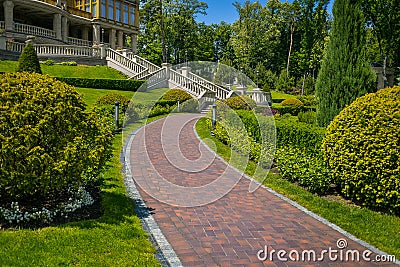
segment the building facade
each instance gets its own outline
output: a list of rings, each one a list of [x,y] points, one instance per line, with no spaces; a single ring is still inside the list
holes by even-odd
[[[103,44],[108,44],[111,48],[115,49],[127,47],[127,40],[130,40],[133,52],[136,52],[136,46],[139,27],[139,0],[0,0],[0,27],[7,37],[15,41],[21,41],[26,40],[27,35],[34,35],[36,42],[88,46]]]

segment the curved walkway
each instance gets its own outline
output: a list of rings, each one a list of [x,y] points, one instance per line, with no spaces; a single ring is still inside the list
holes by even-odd
[[[199,266],[379,266],[378,263],[362,261],[362,251],[369,250],[375,251],[368,257],[373,259],[380,251],[348,234],[336,226],[329,223],[266,187],[261,187],[251,194],[248,189],[250,181],[213,154],[198,139],[194,131],[194,124],[200,115],[178,114],[155,122],[144,127],[133,136],[129,144],[127,157],[130,171],[142,198],[149,211],[146,216],[150,217],[153,224],[150,228],[151,234],[164,236],[169,241],[159,246],[163,249],[174,248],[163,252],[170,265]],[[353,250],[359,250],[361,262],[346,261],[346,255],[350,259]],[[343,244],[337,244],[338,240],[348,242],[343,249],[339,249]],[[232,184],[228,177],[233,181],[239,177],[227,194],[225,192]],[[265,257],[264,249],[268,249],[268,257],[263,261],[258,258]],[[299,261],[292,262],[289,257],[296,258],[298,254]],[[323,254],[323,261],[317,261]],[[315,261],[312,250],[316,252]]]

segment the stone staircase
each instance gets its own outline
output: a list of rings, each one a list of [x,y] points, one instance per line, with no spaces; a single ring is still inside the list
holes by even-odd
[[[96,62],[101,62],[105,61],[108,66],[118,70],[127,75],[129,79],[146,80],[147,90],[159,88],[178,88],[186,91],[199,100],[199,110],[206,112],[207,108],[217,100],[223,100],[235,95],[239,95],[236,91],[211,82],[204,78],[193,73],[189,67],[182,67],[176,70],[169,64],[164,64],[160,67],[147,60],[127,51],[117,51],[102,45],[96,47],[73,45],[47,44],[34,44],[38,56],[42,59],[56,59],[71,58],[75,61]],[[0,38],[0,48],[3,52],[20,53],[25,45],[24,43],[10,42]],[[263,104],[267,103],[267,97],[260,89],[256,88],[251,92],[247,93],[255,100],[257,104]]]
[[[123,52],[119,52],[111,49],[107,49],[107,65],[120,71],[129,76],[129,79],[147,80],[147,90],[150,90],[158,88],[178,88],[184,90],[199,100],[199,110],[202,111],[207,112],[210,105],[217,100],[226,99],[236,93],[234,91],[211,82],[191,72],[189,67],[183,67],[179,70],[173,70],[169,64],[164,64],[160,67],[132,53]]]

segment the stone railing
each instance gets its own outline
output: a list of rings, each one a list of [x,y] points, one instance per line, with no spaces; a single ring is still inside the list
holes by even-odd
[[[128,53],[127,56],[134,61],[143,66],[147,68],[149,72],[149,73],[153,73],[158,71],[161,69],[160,67],[145,59],[137,55],[135,55],[132,53]]]
[[[20,33],[21,33],[38,36],[48,37],[52,38],[56,38],[56,34],[55,31],[48,29],[30,25],[18,23],[14,23],[14,31]]]
[[[14,52],[18,52],[21,53],[25,46],[25,44],[24,43],[20,43],[12,42],[7,41],[6,44],[7,50]]]
[[[117,63],[123,67],[135,73],[140,73],[146,70],[146,67],[143,66],[139,64],[120,53],[112,49],[107,49],[107,60],[111,60]]]
[[[147,89],[150,90],[165,87],[169,87],[168,85],[168,81],[167,77],[169,69],[167,68],[160,68],[158,71],[154,72],[147,82]]]
[[[87,40],[80,39],[71,37],[68,37],[67,40],[68,44],[72,45],[83,46],[92,46],[92,42]]]
[[[100,48],[90,47],[81,46],[59,45],[49,45],[42,44],[38,45],[34,45],[36,51],[38,55],[51,55],[72,56],[83,56],[94,57],[100,55]]]
[[[203,86],[209,90],[207,91],[211,91],[215,93],[217,99],[226,99],[230,97],[233,91],[231,90],[218,85],[211,82],[191,72],[188,73],[188,78]]]

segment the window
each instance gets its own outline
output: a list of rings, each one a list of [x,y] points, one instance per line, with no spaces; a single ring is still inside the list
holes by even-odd
[[[92,13],[93,17],[97,17],[97,5],[98,4],[94,3],[92,5]]]
[[[120,1],[116,1],[116,21],[121,22],[121,3]]]
[[[108,19],[113,20],[114,20],[114,0],[109,0],[108,5]]]
[[[100,13],[101,11],[101,16],[102,18],[106,18],[106,1],[104,0],[101,2],[101,8]]]
[[[135,19],[135,10],[134,6],[131,6],[130,11],[130,25],[134,25]]]
[[[124,16],[123,20],[124,24],[129,24],[129,6],[128,4],[124,4]]]

